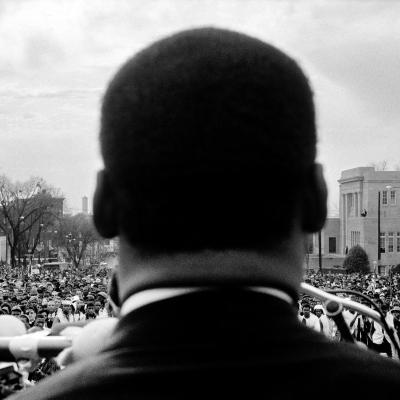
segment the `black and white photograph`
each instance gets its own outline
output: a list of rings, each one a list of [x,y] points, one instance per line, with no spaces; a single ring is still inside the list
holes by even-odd
[[[182,399],[392,399],[400,394],[400,1],[389,0],[0,0],[0,399],[21,400]]]

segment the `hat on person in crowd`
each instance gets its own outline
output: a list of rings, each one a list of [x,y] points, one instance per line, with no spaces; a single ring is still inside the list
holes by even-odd
[[[15,306],[13,306],[11,310],[12,311],[20,311],[22,314],[22,309],[17,305]]]
[[[69,300],[63,300],[62,303],[62,305],[72,305],[72,302]]]
[[[101,291],[97,293],[97,296],[100,296],[104,298],[104,299],[108,299],[106,298],[108,297],[106,293],[102,291]]]
[[[393,306],[391,310],[391,312],[395,311],[396,312],[400,312],[400,306],[396,306],[398,305],[394,306]]]
[[[323,306],[319,304],[318,304],[314,306],[314,311],[318,310],[322,310],[323,312]]]

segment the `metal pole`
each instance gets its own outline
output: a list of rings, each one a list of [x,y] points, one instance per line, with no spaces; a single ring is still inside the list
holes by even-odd
[[[382,192],[378,191],[378,258],[378,271],[379,273],[379,268],[381,257],[381,249],[380,238],[381,234],[380,217],[380,209],[381,197],[381,193]]]
[[[319,230],[318,233],[318,239],[319,255],[319,270],[322,275],[322,257],[321,246],[322,248],[321,243],[321,230]]]

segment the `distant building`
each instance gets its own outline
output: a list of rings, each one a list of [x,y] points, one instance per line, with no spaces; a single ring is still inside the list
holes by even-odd
[[[88,214],[88,198],[87,196],[83,196],[82,199],[82,213],[84,214]]]
[[[338,181],[340,186],[339,213],[339,218],[329,218],[321,232],[321,253],[323,270],[331,269],[338,270],[351,247],[359,245],[365,249],[369,258],[372,271],[387,274],[392,266],[400,264],[400,198],[398,198],[400,191],[400,171],[377,171],[372,167],[361,167],[342,171],[341,177]],[[316,232],[310,237],[305,264],[308,269],[319,270],[319,236]],[[378,257],[378,229],[380,232],[379,237],[380,253]]]
[[[340,218],[327,218],[324,228],[321,231],[321,245],[322,267],[326,272],[328,270],[334,272],[343,272],[342,264],[345,256],[340,251]],[[317,271],[319,270],[319,233],[314,233],[309,239],[307,253],[305,262],[306,266],[306,269]]]
[[[400,171],[377,171],[372,167],[361,167],[343,171],[339,180],[340,188],[340,220],[341,252],[345,254],[352,246],[359,245],[366,250],[374,270],[381,273],[386,273],[391,266],[400,264],[400,206],[398,196],[400,192]],[[378,219],[380,220],[380,258],[378,254]]]

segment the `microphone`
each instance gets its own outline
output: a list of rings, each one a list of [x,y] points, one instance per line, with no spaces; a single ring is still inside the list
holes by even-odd
[[[28,334],[12,337],[0,337],[0,360],[5,361],[17,361],[22,359],[29,360],[36,360],[42,358],[49,358],[57,356],[62,350],[72,345],[72,340],[66,337],[45,337],[34,334]]]
[[[21,320],[14,316],[8,315],[0,315],[0,337],[15,336],[22,335],[26,333],[26,328],[24,324]]]
[[[344,340],[355,344],[355,340],[350,331],[343,317],[342,312],[343,308],[342,304],[332,300],[328,300],[325,304],[326,312],[327,316],[332,318],[337,326],[341,335]]]

